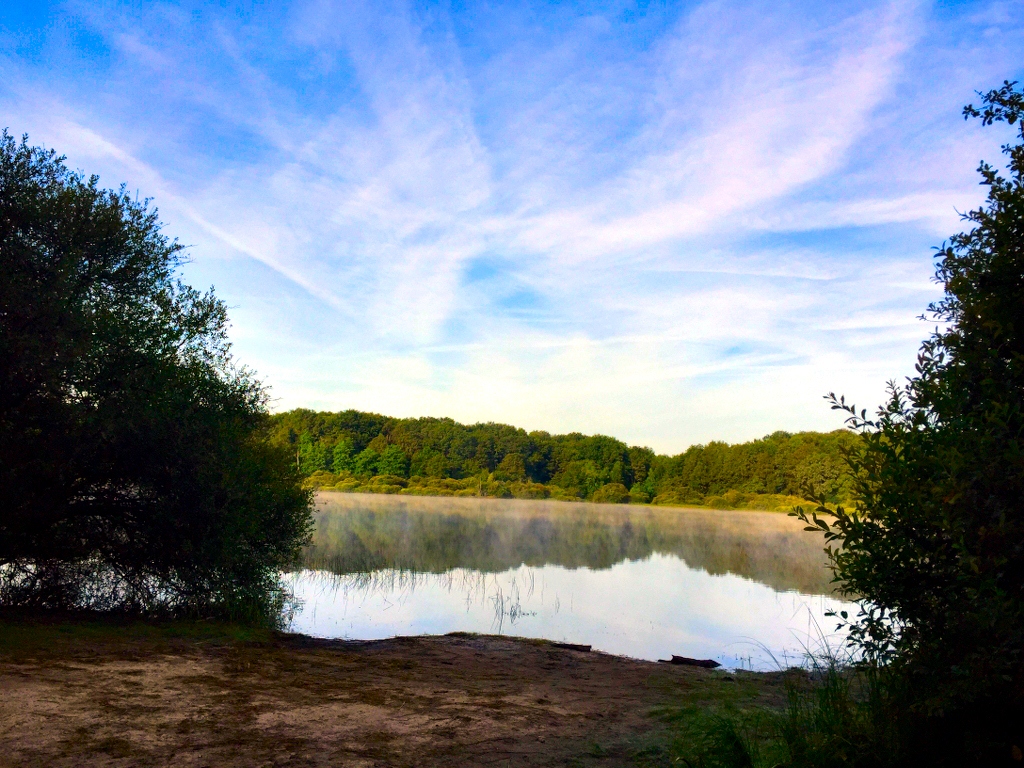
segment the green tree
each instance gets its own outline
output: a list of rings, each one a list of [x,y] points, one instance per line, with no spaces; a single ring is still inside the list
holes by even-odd
[[[1010,160],[1008,178],[984,162],[979,169],[989,197],[984,207],[963,216],[972,228],[955,236],[939,251],[936,276],[946,289],[943,298],[928,309],[941,328],[921,346],[916,375],[904,386],[890,385],[890,398],[874,418],[833,397],[834,407],[848,411],[850,425],[864,435],[863,449],[852,457],[858,503],[852,510],[839,510],[830,521],[824,508],[804,519],[827,532],[834,571],[841,589],[861,600],[862,612],[852,625],[853,638],[870,656],[885,661],[902,682],[902,696],[913,725],[906,728],[917,763],[935,765],[1008,764],[1013,748],[1024,746],[1024,166],[1024,94],[1008,84],[983,96],[982,108],[965,107],[965,116],[1018,126],[1018,143],[1003,147]]]
[[[625,486],[617,482],[612,482],[602,486],[594,492],[591,500],[596,503],[629,503],[631,499],[629,491]]]
[[[501,461],[498,465],[495,471],[495,479],[505,481],[523,481],[526,477],[526,466],[522,456],[517,453],[508,453]]]
[[[368,477],[377,474],[378,468],[378,462],[380,455],[373,448],[366,448],[357,455],[354,459],[354,470],[355,474]]]
[[[633,447],[628,450],[629,463],[634,475],[633,479],[635,483],[642,483],[646,481],[651,468],[655,460],[655,452],[649,448],[643,447]]]
[[[413,455],[410,465],[410,474],[428,477],[441,478],[449,477],[452,468],[448,459],[441,452],[428,447],[418,451]]]
[[[5,502],[0,519],[0,604],[174,612],[271,621],[278,615],[279,570],[294,560],[308,532],[311,496],[300,489],[293,448],[270,444],[265,390],[244,370],[234,366],[226,338],[227,309],[212,293],[200,293],[178,280],[182,248],[162,234],[156,212],[121,191],[100,190],[97,179],[71,173],[54,153],[17,143],[5,130],[0,138],[0,487]]]
[[[306,476],[318,471],[331,471],[333,466],[333,454],[322,442],[314,440],[309,433],[303,433],[299,440],[299,451],[300,471]]]
[[[352,442],[349,438],[343,436],[335,445],[332,452],[333,464],[333,472],[352,471],[354,467],[354,450]]]
[[[404,451],[398,445],[390,445],[383,452],[377,461],[377,473],[382,474],[394,475],[401,477],[408,477],[409,461]]]
[[[602,469],[596,462],[588,460],[576,460],[568,463],[563,470],[552,478],[551,483],[560,487],[578,498],[586,499],[591,497],[594,492],[609,481],[608,471]]]
[[[508,425],[489,423],[466,426],[449,419],[399,419],[351,410],[330,414],[299,409],[272,416],[272,440],[296,456],[306,477],[318,471],[355,471],[355,455],[368,447],[379,457],[392,445],[398,446],[410,459],[408,474],[415,477],[464,478],[490,472],[488,462],[495,461],[494,480],[556,484],[585,497],[607,482],[623,484],[637,501],[657,500],[661,503],[700,504],[708,496],[732,491],[761,494],[784,494],[806,498],[823,497],[832,504],[852,497],[851,478],[843,456],[857,445],[857,436],[843,429],[828,434],[776,432],[758,440],[734,445],[718,442],[693,446],[675,457],[657,455],[649,448],[628,447],[614,439],[598,435],[529,433]],[[584,462],[593,477],[585,480],[574,462]]]

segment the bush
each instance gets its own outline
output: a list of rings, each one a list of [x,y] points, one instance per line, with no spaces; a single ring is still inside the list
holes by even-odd
[[[525,481],[513,483],[510,487],[513,497],[520,499],[533,499],[537,500],[549,498],[550,492],[548,488],[542,484]]]
[[[348,477],[351,473],[335,473],[321,470],[317,470],[303,480],[301,485],[305,488],[315,490],[322,488],[327,488],[335,486]]]
[[[180,283],[181,246],[162,235],[156,213],[121,190],[101,190],[97,180],[71,173],[54,153],[20,144],[4,131],[0,139],[0,398],[0,488],[5,504],[0,520],[0,604],[213,615],[273,622],[280,608],[279,570],[294,561],[308,532],[311,496],[301,489],[293,452],[269,443],[265,393],[259,383],[232,362],[226,337],[227,317],[223,302]]]
[[[651,495],[645,490],[639,486],[635,486],[629,490],[630,503],[637,504],[647,504],[651,502]]]
[[[1008,180],[983,162],[980,171],[989,193],[985,208],[964,215],[973,228],[956,236],[939,251],[937,278],[946,287],[943,299],[929,309],[942,328],[922,345],[916,375],[904,386],[890,385],[890,398],[873,419],[831,395],[833,407],[849,413],[848,424],[863,435],[862,447],[851,455],[857,502],[853,508],[800,514],[813,530],[825,530],[836,581],[843,592],[860,600],[861,612],[851,625],[852,639],[870,661],[885,665],[900,685],[889,687],[915,759],[933,765],[987,765],[1007,762],[1024,744],[1024,358],[1024,116],[1024,95],[1010,83],[985,95],[982,111],[968,105],[964,115],[1019,125],[1019,143],[1003,147],[1010,158]]]
[[[629,503],[630,499],[629,491],[625,486],[620,483],[608,483],[603,486],[594,492],[591,500],[596,503],[609,503],[618,504]]]
[[[890,384],[890,398],[873,420],[830,394],[833,407],[849,413],[848,424],[861,435],[848,454],[854,505],[831,508],[822,503],[815,511],[794,513],[829,541],[828,551],[839,590],[860,603],[861,613],[852,619],[842,612],[857,662],[841,664],[831,655],[820,661],[808,682],[790,687],[787,709],[759,733],[747,717],[732,714],[685,741],[678,760],[690,765],[895,768],[905,766],[1013,766],[1024,762],[1024,398],[1024,94],[1009,82],[983,96],[983,109],[965,108],[965,116],[1018,125],[1020,143],[1006,146],[1011,178],[1005,179],[983,162],[980,171],[989,191],[987,206],[964,216],[973,229],[955,236],[939,253],[937,279],[945,285],[944,299],[928,308],[942,328],[922,345],[916,375],[903,387]],[[726,493],[706,503],[741,501],[738,495]]]

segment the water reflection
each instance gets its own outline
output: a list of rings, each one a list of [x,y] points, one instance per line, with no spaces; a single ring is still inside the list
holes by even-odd
[[[781,590],[796,590],[809,594],[830,594],[831,588],[821,538],[804,533],[801,524],[782,514],[517,500],[382,496],[367,494],[320,493],[317,500],[315,537],[304,558],[304,567],[344,574],[393,569],[437,574],[459,567],[493,574],[523,565],[559,565],[569,568],[604,569],[624,560],[642,560],[656,553],[676,555],[692,567],[713,574],[736,574]]]
[[[589,644],[601,650],[651,659],[677,654],[715,658],[729,666],[773,666],[769,655],[796,657],[818,631],[835,626],[825,611],[849,607],[832,597],[820,538],[807,534],[791,518],[776,514],[457,498],[421,498],[325,493],[318,497],[315,535],[305,555],[305,569],[292,575],[292,588],[305,605],[294,621],[294,629],[316,635],[373,639],[397,635],[462,631],[504,633]]]

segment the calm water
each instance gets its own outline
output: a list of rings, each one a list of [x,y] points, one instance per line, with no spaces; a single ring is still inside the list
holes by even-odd
[[[316,530],[302,571],[290,575],[291,586],[302,603],[291,629],[316,636],[367,639],[460,631],[506,634],[588,644],[599,650],[652,660],[673,654],[715,659],[729,667],[773,668],[778,663],[799,662],[804,649],[836,626],[826,611],[852,607],[832,597],[820,537],[806,532],[791,518],[777,513],[735,512],[489,499],[387,496],[327,492],[317,496]]]

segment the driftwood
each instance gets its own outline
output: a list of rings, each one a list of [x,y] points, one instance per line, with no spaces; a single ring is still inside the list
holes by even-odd
[[[669,659],[659,659],[659,662],[700,667],[702,668],[713,669],[721,666],[721,664],[713,660],[709,659],[700,660],[681,656],[674,655]]]
[[[572,650],[582,652],[590,652],[592,645],[587,645],[558,642],[550,642],[551,646],[558,648]]]

